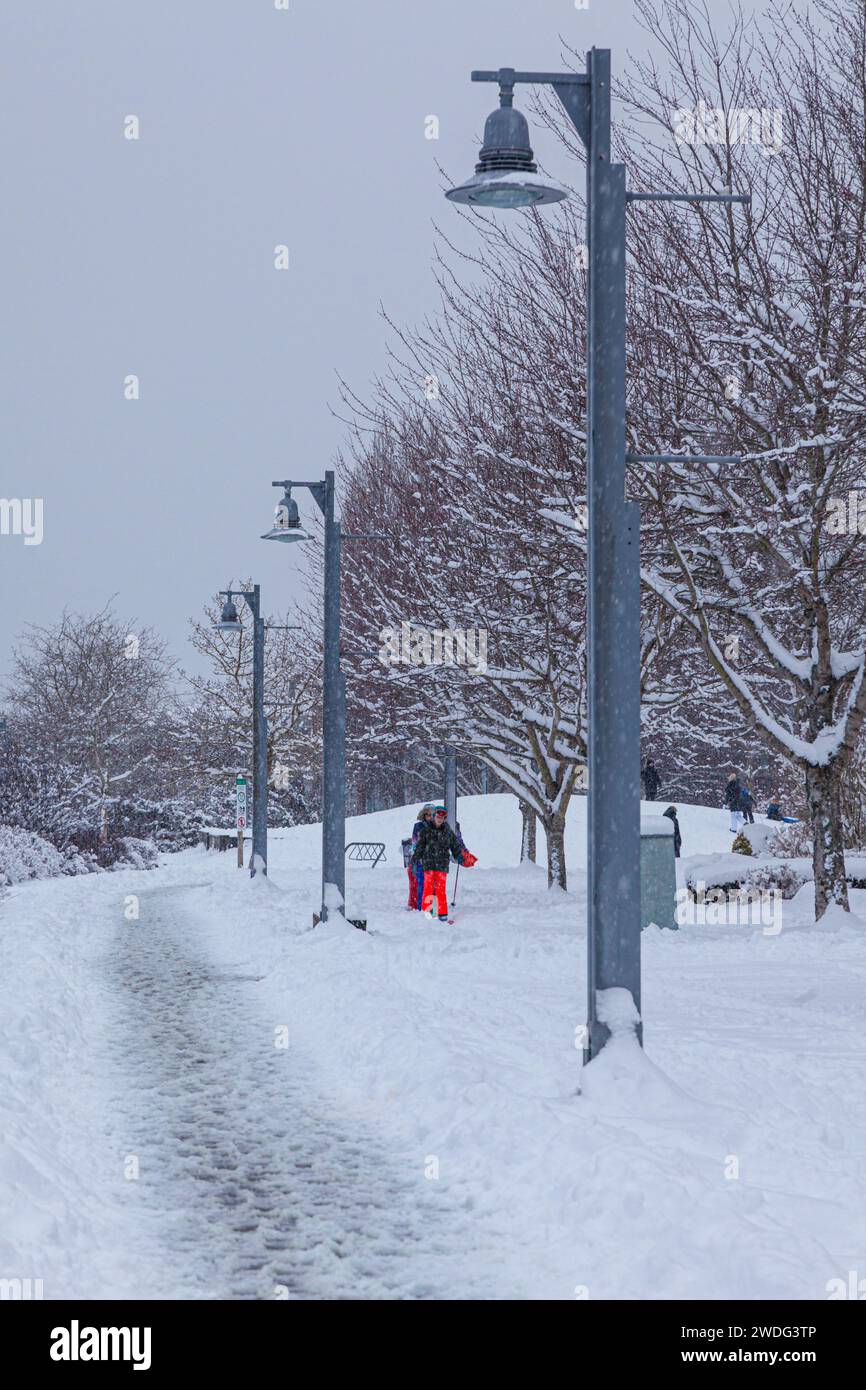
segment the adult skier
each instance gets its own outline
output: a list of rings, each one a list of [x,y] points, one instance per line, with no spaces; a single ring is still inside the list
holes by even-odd
[[[675,858],[679,858],[680,854],[682,841],[677,814],[677,808],[674,806],[669,806],[663,813],[664,816],[672,821],[674,829],[674,848]]]
[[[433,899],[436,895],[437,914],[440,921],[448,919],[447,886],[447,872],[450,858],[466,867],[471,867],[478,861],[459,840],[447,821],[447,811],[444,805],[434,804],[431,809],[433,815],[422,823],[412,857],[412,862],[423,870],[423,888],[421,904],[421,911],[428,919],[433,917]]]
[[[730,811],[730,829],[733,834],[737,834],[741,826],[742,810],[742,788],[737,773],[735,772],[730,774],[724,794],[724,803]]]
[[[425,803],[418,811],[411,837],[401,842],[409,881],[409,899],[406,910],[421,910],[421,900],[423,885],[423,870],[412,862],[412,854],[417,843],[420,832],[423,826],[432,816],[432,803]]]
[[[655,800],[661,785],[661,779],[652,759],[648,758],[641,776],[644,786],[646,800],[651,801]]]

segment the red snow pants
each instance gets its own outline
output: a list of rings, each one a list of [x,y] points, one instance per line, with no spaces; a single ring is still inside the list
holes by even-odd
[[[437,900],[437,913],[441,916],[447,916],[448,911],[447,894],[447,873],[443,871],[424,871],[422,906],[422,911],[427,911],[432,907],[434,892]]]
[[[424,871],[411,865],[407,868],[407,872],[409,879],[409,898],[408,907],[414,909],[420,909],[419,894],[419,890]]]

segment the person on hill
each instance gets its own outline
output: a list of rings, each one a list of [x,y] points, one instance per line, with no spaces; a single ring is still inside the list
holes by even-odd
[[[677,807],[670,805],[663,813],[664,816],[672,821],[674,829],[674,848],[675,858],[680,858],[682,840],[677,815]]]
[[[432,815],[432,803],[425,803],[418,811],[416,821],[410,838],[402,842],[405,863],[409,880],[409,899],[406,910],[421,910],[421,898],[423,887],[423,870],[412,862],[412,853],[417,844],[419,835],[424,824],[428,822]]]
[[[733,834],[738,833],[741,825],[742,812],[741,808],[742,788],[737,773],[733,772],[729,776],[724,795],[724,802],[730,813],[730,829]]]
[[[423,870],[423,884],[421,910],[428,919],[433,917],[433,900],[435,895],[439,921],[448,919],[447,885],[447,872],[450,858],[468,868],[477,863],[476,859],[461,842],[448,823],[446,807],[441,804],[433,804],[431,817],[422,824],[412,855],[412,862]]]
[[[652,759],[648,758],[641,776],[644,785],[645,799],[649,801],[654,801],[659,791],[661,783],[661,779]]]
[[[783,820],[779,795],[774,793],[767,807],[767,819],[778,822]]]
[[[744,786],[741,792],[740,807],[745,823],[755,824],[755,820],[753,810],[754,804],[754,800],[748,788]]]

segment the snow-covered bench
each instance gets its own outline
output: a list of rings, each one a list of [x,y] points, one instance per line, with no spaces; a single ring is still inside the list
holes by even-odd
[[[756,870],[767,867],[790,871],[804,883],[813,881],[813,863],[809,857],[780,857],[765,853],[750,856],[734,853],[717,853],[705,855],[688,856],[681,861],[684,885],[690,896],[694,896],[700,884],[704,889],[718,888],[728,891],[735,891],[743,886],[747,878]],[[850,888],[866,888],[866,855],[847,851],[845,858],[847,883]]]
[[[214,849],[221,851],[237,846],[237,831],[229,828],[205,827],[198,831],[199,840],[207,850]]]

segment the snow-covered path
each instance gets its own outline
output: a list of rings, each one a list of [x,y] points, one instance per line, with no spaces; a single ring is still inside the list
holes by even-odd
[[[314,1069],[291,1039],[291,1022],[268,1018],[256,991],[262,977],[212,958],[195,910],[195,885],[171,885],[140,894],[140,929],[120,925],[106,941],[96,988],[109,1003],[102,1020],[101,1056],[109,1065],[105,1079],[116,1152],[124,1154],[129,1199],[139,1202],[160,1250],[153,1251],[175,1297],[428,1298],[472,1295],[472,1285],[457,1267],[457,1249],[465,1237],[431,1185],[409,1177],[368,1134],[340,1124],[316,1090]],[[137,1162],[137,1178],[129,1179],[130,1162]]]
[[[462,878],[454,928],[407,913],[398,844],[412,809],[385,811],[350,824],[348,838],[386,841],[387,864],[349,869],[349,914],[370,920],[364,933],[339,920],[311,929],[319,891],[320,830],[311,826],[271,835],[270,878],[251,881],[228,856],[195,850],[165,858],[159,869],[23,884],[0,902],[0,1277],[43,1278],[46,1297],[340,1298],[819,1298],[866,1275],[866,891],[853,891],[853,912],[811,922],[808,887],[784,906],[780,927],[697,925],[642,934],[645,1053],[624,1039],[582,1072],[578,1039],[584,1017],[585,941],[581,804],[569,821],[570,893],[548,893],[542,868],[515,865],[521,824],[512,797],[463,800],[463,830],[480,866]],[[680,814],[687,848],[704,861],[731,849],[723,812],[685,806]]]

